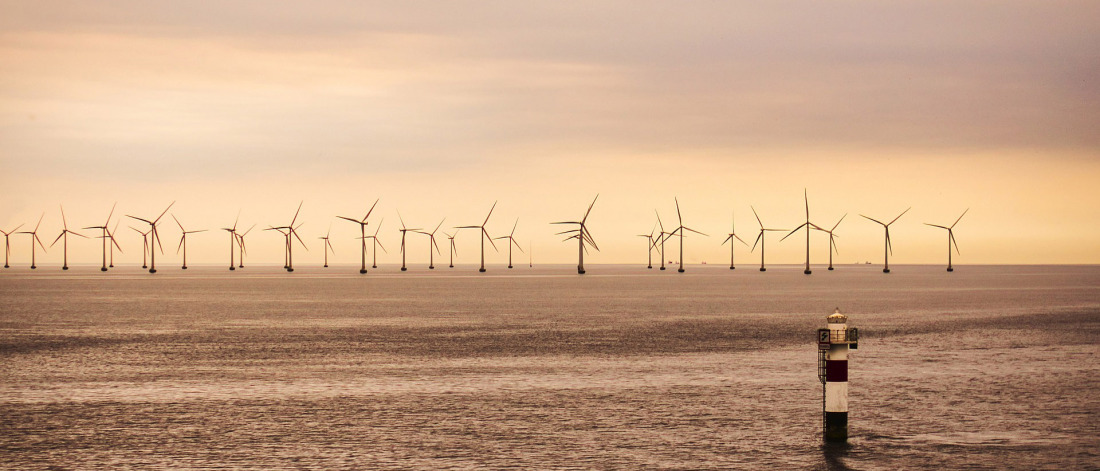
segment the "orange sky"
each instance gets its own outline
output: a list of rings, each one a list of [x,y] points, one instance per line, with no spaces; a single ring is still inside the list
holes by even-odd
[[[173,213],[190,228],[222,228],[242,210],[242,224],[285,225],[302,199],[308,252],[297,256],[308,264],[322,259],[318,239],[331,225],[339,262],[357,261],[357,227],[332,216],[357,215],[378,197],[388,264],[398,261],[397,209],[415,227],[477,224],[495,199],[500,202],[488,229],[501,236],[520,218],[516,237],[533,247],[537,263],[573,263],[576,246],[559,242],[549,221],[578,218],[597,192],[590,228],[602,250],[589,263],[645,262],[644,241],[634,235],[650,232],[655,208],[670,226],[679,196],[687,225],[712,235],[688,241],[686,260],[725,263],[730,212],[736,212],[738,234],[751,243],[756,227],[750,204],[771,227],[790,228],[801,222],[803,188],[811,197],[811,220],[830,227],[843,214],[838,262],[882,261],[882,229],[857,214],[887,219],[912,206],[892,230],[896,263],[944,263],[946,235],[921,223],[948,224],[970,207],[958,228],[959,263],[1100,263],[1100,189],[1100,58],[1096,53],[1100,7],[1096,2],[959,2],[928,4],[885,2],[721,2],[690,6],[654,2],[514,3],[233,2],[215,9],[171,2],[112,2],[108,5],[42,1],[0,3],[0,205],[0,229],[33,222],[45,211],[42,234],[48,246],[61,227],[58,205],[64,203],[71,227],[97,225],[116,200],[121,212],[147,217],[177,199]],[[225,256],[225,233],[201,233],[189,241],[191,263],[220,263]],[[250,252],[256,262],[281,262],[281,237],[266,232],[252,236]],[[805,239],[781,242],[769,237],[768,262],[800,263]],[[99,241],[72,240],[70,262],[98,263]],[[478,242],[472,231],[459,237],[460,262],[475,262]],[[128,261],[140,259],[140,238],[128,230],[119,234]],[[411,239],[410,263],[427,259],[426,238]],[[13,236],[13,262],[29,260],[25,236]],[[814,233],[814,264],[826,259],[825,239]],[[161,233],[174,253],[179,231],[172,222]],[[739,263],[759,262],[758,255],[738,246]],[[59,246],[40,258],[40,264],[60,263]],[[506,263],[504,252],[490,256],[491,263]]]

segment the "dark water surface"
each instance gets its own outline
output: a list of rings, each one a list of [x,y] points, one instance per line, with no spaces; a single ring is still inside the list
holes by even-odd
[[[898,266],[890,276],[871,266],[845,266],[804,276],[800,267],[776,267],[763,274],[749,267],[693,266],[684,274],[617,266],[592,266],[583,278],[571,267],[494,269],[479,275],[473,267],[400,272],[389,266],[360,276],[356,267],[301,269],[290,275],[271,267],[250,267],[232,274],[220,268],[164,269],[153,276],[125,267],[103,275],[90,266],[61,271],[12,269],[0,272],[0,467],[9,469],[77,469],[605,468],[886,469],[933,468],[1100,469],[1100,267],[961,267],[949,275],[942,267]],[[826,449],[820,441],[821,387],[817,378],[815,332],[838,306],[863,335],[850,363],[850,435],[848,447]]]

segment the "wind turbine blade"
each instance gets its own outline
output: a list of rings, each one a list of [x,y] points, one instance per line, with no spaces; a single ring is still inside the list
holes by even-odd
[[[744,240],[740,239],[740,237],[733,235],[734,239],[735,238],[743,244],[743,245],[748,246],[748,245]]]
[[[911,207],[909,207],[890,222],[889,224],[891,224],[897,220],[901,217],[911,209]]]
[[[397,213],[399,216],[399,220],[401,224],[402,230],[406,229],[406,226],[400,213],[398,209]]]
[[[837,228],[841,222],[842,221],[843,221],[847,214],[846,212],[846,214],[842,216],[829,232],[831,232]]]
[[[240,234],[240,236],[243,240],[243,237],[249,233],[256,225],[257,224],[253,224],[249,229]]]
[[[514,239],[510,238],[510,243],[515,244],[516,248],[520,250],[522,252],[520,253],[525,253],[524,251],[518,242],[517,243]]]
[[[380,200],[381,199],[376,199],[376,200],[362,220],[364,222],[366,222],[373,210],[376,206]]]
[[[809,217],[808,198],[808,190],[804,188],[804,195],[805,203],[806,215],[807,221]]]
[[[893,255],[892,251],[892,247],[891,240],[889,236],[889,234],[887,231],[886,236],[886,242],[890,255]]]
[[[499,251],[495,245],[493,241],[493,239],[489,234],[483,227],[482,230],[487,240],[488,239],[489,240],[495,251]]]
[[[861,214],[859,215],[874,222],[878,223],[878,224],[886,226],[886,224],[882,223],[882,222],[864,215]]]
[[[50,246],[51,248],[64,236],[65,232],[66,231],[62,231],[59,235],[56,240],[52,242]]]
[[[175,214],[171,214],[171,216],[176,223],[177,221],[177,224],[180,228],[182,232],[186,232],[186,231],[182,225],[174,215]]]
[[[693,232],[697,234],[709,237],[709,235],[696,230],[690,228],[684,227],[685,230]]]
[[[754,252],[755,248],[763,236],[765,234],[764,233],[762,229],[755,241],[750,252]]]
[[[482,226],[456,226],[455,229],[470,228],[482,228]]]
[[[294,236],[307,251],[309,250],[308,247],[300,237],[297,231],[298,230],[291,229],[290,233],[294,235]]]
[[[85,238],[87,239],[88,237],[82,234],[71,231],[68,231],[69,233],[79,237]]]
[[[290,224],[290,226],[294,226],[295,221],[296,223],[296,218],[298,217],[301,208],[304,203],[304,200],[302,200]]]
[[[552,222],[549,224],[581,224],[581,222],[577,221],[563,221],[559,222]]]
[[[431,233],[431,235],[434,235],[438,231],[442,224],[446,219],[447,218],[443,218],[439,224],[437,226]],[[517,220],[517,225],[518,223],[518,218]]]
[[[762,222],[759,217],[754,207],[750,206],[757,220],[760,227],[763,228],[763,226]]]
[[[36,234],[44,217],[44,214],[46,213],[43,212],[38,222],[35,227],[34,231],[31,232],[35,234]]]
[[[781,242],[795,233],[800,229],[807,225],[804,223],[791,231],[779,241]]]
[[[61,213],[63,217],[63,229],[67,231],[67,219],[64,212],[63,205],[59,205]]]
[[[514,226],[509,236],[513,236],[515,231],[518,226],[518,217],[515,222]]]
[[[38,236],[37,233],[32,233],[32,236],[34,240],[38,242],[39,246],[44,250],[42,251],[46,251],[47,249],[44,245],[41,240]],[[33,241],[32,244],[33,246]]]
[[[951,242],[954,246],[956,250],[957,253],[961,255],[961,252],[959,251],[957,243],[953,235],[953,232],[949,232],[949,238]]]
[[[659,224],[662,234],[664,231],[663,224],[659,216],[659,211],[658,213],[656,209],[655,212],[658,222],[658,226]]]
[[[386,253],[388,253],[388,252],[380,241],[377,237],[374,237],[375,242],[376,242],[381,249]]]
[[[967,208],[951,226],[952,229],[962,218],[968,212],[969,208]]]
[[[177,253],[178,255],[185,239],[185,236],[183,236],[182,238],[181,236],[180,242],[177,248]]]
[[[169,204],[166,208],[161,214],[161,215],[156,218],[153,222],[155,223],[157,222],[165,215],[175,202],[174,200],[173,202]]]
[[[141,218],[130,215],[125,215],[128,217],[144,222],[151,225],[153,224],[153,222],[146,219]]]
[[[378,225],[376,227],[375,237],[379,232],[381,227],[383,222],[384,222],[384,216],[381,220],[380,218]]]
[[[591,211],[594,205],[594,204],[598,198],[599,194],[598,193],[590,205],[584,216],[581,221],[582,223],[585,222]]]
[[[104,225],[105,226],[109,225],[110,220],[113,215],[113,211],[116,209],[117,203],[118,202],[115,202],[112,207],[109,213],[109,215]]]
[[[950,228],[941,225],[937,225],[928,223],[923,223],[926,225],[934,227],[941,228],[946,230],[950,230]]]
[[[490,217],[498,202],[496,201],[495,201],[483,223],[482,227],[486,224]]]
[[[339,216],[336,217],[338,218],[353,222],[354,223],[361,224],[363,223],[359,220],[354,219],[349,217]]]
[[[241,212],[241,210],[239,210],[238,214],[232,227],[232,231],[235,232],[239,221],[239,217]]]
[[[733,237],[733,234],[729,234],[729,236],[725,239],[723,241],[720,245],[725,245],[725,243],[731,241]]]
[[[433,236],[431,239],[431,243],[434,247],[437,254],[441,254],[441,250],[439,248],[435,238]]]
[[[159,233],[156,230],[155,226],[154,226],[151,232],[152,232],[152,237],[157,243],[158,247],[160,247],[160,251],[161,251],[163,255],[163,248],[161,244],[161,241],[159,237]]]

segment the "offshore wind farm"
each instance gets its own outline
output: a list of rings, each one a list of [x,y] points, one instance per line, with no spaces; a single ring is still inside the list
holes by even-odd
[[[0,227],[6,247],[0,285],[0,469],[818,469],[1100,469],[1097,376],[1100,353],[1100,177],[1099,7],[1095,1],[815,2],[439,2],[219,2],[207,5],[156,0],[97,3],[0,1]]]

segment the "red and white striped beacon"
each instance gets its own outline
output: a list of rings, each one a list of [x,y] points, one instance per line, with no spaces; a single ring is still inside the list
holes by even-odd
[[[819,378],[823,385],[823,430],[825,442],[843,442],[847,440],[848,406],[848,360],[849,348],[854,349],[858,348],[858,329],[848,327],[848,318],[837,309],[833,314],[827,317],[827,327],[818,331],[819,359]]]

